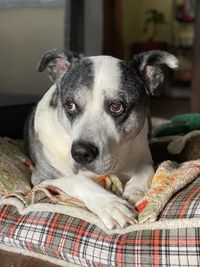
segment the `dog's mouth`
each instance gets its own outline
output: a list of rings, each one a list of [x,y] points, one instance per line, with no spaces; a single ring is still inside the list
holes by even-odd
[[[113,161],[109,164],[103,164],[98,166],[98,167],[94,165],[89,166],[82,166],[81,164],[74,162],[72,165],[72,170],[74,174],[78,174],[80,172],[88,172],[92,173],[96,175],[107,175],[115,172],[117,164],[117,160],[111,160]]]

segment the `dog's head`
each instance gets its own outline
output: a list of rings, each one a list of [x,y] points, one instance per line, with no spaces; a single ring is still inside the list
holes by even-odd
[[[71,141],[71,156],[72,166],[74,171],[83,170],[88,170],[94,173],[99,174],[111,173],[116,165],[120,155],[120,150],[124,144],[134,139],[140,132],[143,127],[146,116],[147,108],[147,99],[164,80],[163,64],[174,69],[177,65],[177,59],[172,55],[166,52],[160,51],[151,51],[134,56],[130,62],[126,62],[109,56],[83,57],[73,53],[65,53],[55,50],[46,53],[42,59],[39,66],[39,71],[43,71],[48,66],[50,78],[56,83],[57,88],[50,102],[50,106],[57,109],[60,122],[70,137]]]

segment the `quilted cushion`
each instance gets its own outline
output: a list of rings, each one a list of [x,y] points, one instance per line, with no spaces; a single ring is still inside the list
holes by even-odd
[[[71,217],[63,214],[47,212],[32,212],[23,216],[18,213],[15,207],[7,205],[0,206],[0,244],[38,253],[37,255],[45,255],[49,256],[48,260],[54,259],[58,259],[60,265],[64,266],[68,266],[68,262],[79,264],[85,266],[146,266],[199,266],[200,226],[200,176],[188,186],[176,194],[167,205],[160,216],[159,222],[149,223],[144,229],[131,232],[131,233],[107,235],[96,226],[88,223],[80,219]]]

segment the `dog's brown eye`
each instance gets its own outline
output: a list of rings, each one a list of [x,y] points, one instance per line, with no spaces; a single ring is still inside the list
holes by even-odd
[[[123,105],[120,103],[114,102],[116,103],[111,103],[110,107],[110,111],[115,114],[118,115],[119,115],[123,112],[124,108],[123,110]]]
[[[67,111],[70,113],[75,113],[77,111],[77,107],[75,103],[72,101],[67,101],[66,104]]]

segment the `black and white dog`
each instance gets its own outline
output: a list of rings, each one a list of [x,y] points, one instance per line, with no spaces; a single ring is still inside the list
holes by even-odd
[[[177,59],[169,53],[161,51],[151,51],[134,56],[131,61],[127,62],[108,56],[82,57],[71,52],[67,54],[53,49],[44,55],[39,66],[39,71],[43,71],[47,67],[54,84],[45,94],[31,114],[28,125],[28,142],[30,155],[35,164],[35,170],[32,175],[32,181],[34,185],[41,183],[55,185],[68,194],[83,201],[89,210],[97,214],[109,229],[117,226],[123,227],[132,222],[133,217],[129,203],[135,203],[149,187],[154,173],[147,135],[148,134],[147,107],[148,98],[164,79],[163,65],[173,68],[177,67]],[[91,177],[107,174],[116,174],[126,186],[122,199],[100,187]]]

